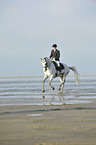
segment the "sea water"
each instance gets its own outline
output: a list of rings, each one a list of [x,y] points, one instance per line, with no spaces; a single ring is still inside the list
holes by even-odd
[[[58,91],[58,87],[60,84],[59,78],[54,79],[52,83],[52,84],[55,88],[55,90],[53,92],[48,84],[48,80],[46,81],[45,86],[45,93],[42,93],[42,83],[43,79],[42,77],[18,78],[0,78],[0,106],[17,105],[55,105],[70,104],[74,104],[89,103],[93,102],[96,103],[96,76],[83,76],[79,78],[80,80],[80,84],[78,85],[76,85],[75,81],[75,77],[69,77],[71,76],[67,77],[63,93],[62,93]]]

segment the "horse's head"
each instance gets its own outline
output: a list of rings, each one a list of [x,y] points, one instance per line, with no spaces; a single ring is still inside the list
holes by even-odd
[[[50,60],[46,57],[43,59],[41,59],[43,67],[44,68],[48,67],[48,60]]]
[[[41,59],[44,72],[45,70],[46,72],[49,67],[51,63],[51,60],[47,57],[43,58],[45,59]]]

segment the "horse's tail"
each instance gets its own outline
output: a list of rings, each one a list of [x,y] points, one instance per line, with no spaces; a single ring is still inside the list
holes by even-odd
[[[78,77],[79,75],[75,67],[74,66],[72,67],[68,67],[73,71],[74,71],[75,76],[76,80],[76,84],[79,84],[79,80]]]

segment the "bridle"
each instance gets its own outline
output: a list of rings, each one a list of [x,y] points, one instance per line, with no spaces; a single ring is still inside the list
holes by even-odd
[[[45,62],[45,66],[43,67],[45,70],[46,72],[49,66],[50,66],[51,62],[49,64],[46,59],[47,58],[44,58],[46,63]]]

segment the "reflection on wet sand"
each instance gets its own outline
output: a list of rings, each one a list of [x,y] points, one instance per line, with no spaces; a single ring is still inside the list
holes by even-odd
[[[42,96],[43,105],[60,105],[73,104],[78,104],[83,103],[81,104],[86,103],[92,103],[92,99],[95,99],[96,101],[96,97],[92,97],[91,100],[89,96],[88,98],[86,97],[82,97],[84,96],[80,97],[76,96],[77,97],[73,96],[66,96],[68,97],[61,95],[62,96],[58,95],[60,96],[52,96],[49,98],[46,97],[48,96]]]

